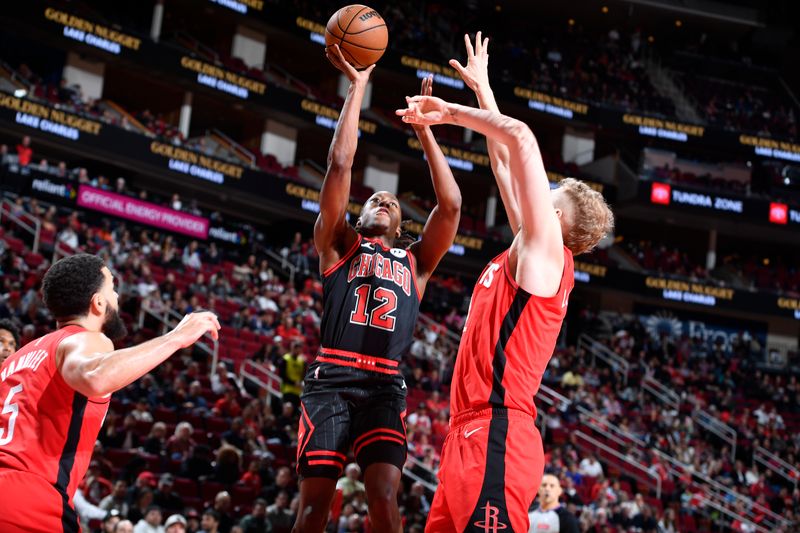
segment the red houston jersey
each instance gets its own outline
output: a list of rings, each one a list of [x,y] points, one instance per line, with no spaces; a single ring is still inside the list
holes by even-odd
[[[68,386],[56,367],[56,352],[60,343],[68,337],[85,330],[78,326],[68,326],[32,341],[6,359],[0,370],[0,400],[2,407],[0,414],[0,472],[12,470],[39,475],[71,500],[88,467],[96,439],[107,412],[110,398],[87,398]]]
[[[451,393],[451,412],[454,416],[470,409],[484,409],[488,407],[505,407],[520,410],[536,416],[534,397],[537,392],[544,372],[553,352],[567,308],[568,297],[574,285],[573,259],[571,251],[564,246],[564,268],[559,288],[555,296],[547,298],[532,295],[519,287],[509,267],[507,249],[486,266],[475,286],[456,361]]]

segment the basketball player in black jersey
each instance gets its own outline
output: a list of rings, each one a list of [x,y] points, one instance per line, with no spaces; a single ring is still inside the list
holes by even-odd
[[[350,193],[351,168],[357,147],[359,111],[373,65],[360,73],[344,60],[338,47],[328,49],[328,59],[350,79],[350,85],[329,152],[327,172],[320,195],[321,211],[316,223],[314,236],[322,273],[324,309],[322,317],[320,353],[306,374],[298,436],[298,471],[300,475],[300,506],[294,532],[322,532],[327,522],[335,487],[351,448],[364,474],[371,531],[397,533],[401,531],[397,493],[406,456],[405,411],[406,388],[398,364],[411,345],[420,301],[430,275],[451,245],[459,223],[461,194],[446,161],[429,128],[414,128],[427,157],[438,204],[431,213],[420,239],[406,248],[395,248],[395,242],[401,235],[401,212],[398,198],[390,192],[377,192],[368,199],[353,229],[345,219]],[[424,79],[421,94],[431,94],[432,78]]]

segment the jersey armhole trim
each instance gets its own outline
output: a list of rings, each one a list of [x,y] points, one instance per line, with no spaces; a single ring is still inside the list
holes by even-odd
[[[346,254],[341,257],[339,261],[327,269],[323,273],[323,278],[327,277],[339,268],[347,261],[360,246],[362,241],[362,236],[358,233],[358,238],[351,248]]]
[[[407,250],[407,253],[411,267],[412,281],[418,297],[418,299],[421,303],[422,299],[422,294],[419,288],[417,278],[417,261],[415,256],[412,251]]]
[[[555,301],[558,297],[562,296],[562,292],[567,286],[566,279],[568,278],[567,271],[571,269],[574,277],[574,262],[571,251],[565,246],[563,247],[564,255],[564,264],[558,289],[554,295],[550,297],[546,297],[535,295],[526,291],[526,290],[519,286],[515,279],[511,276],[509,263],[510,247],[504,261],[504,270],[509,281],[515,289],[529,295],[531,298],[545,302]],[[574,281],[571,286],[574,287]],[[572,264],[572,268],[568,267]]]

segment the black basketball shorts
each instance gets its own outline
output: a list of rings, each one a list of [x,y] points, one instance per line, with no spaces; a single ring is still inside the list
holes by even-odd
[[[333,479],[341,477],[351,447],[356,460],[363,472],[372,463],[390,463],[402,470],[406,459],[407,447],[405,426],[406,406],[405,390],[395,385],[381,385],[363,388],[326,388],[308,385],[301,399],[301,413],[298,434],[297,470],[301,478],[312,477],[323,477]]]

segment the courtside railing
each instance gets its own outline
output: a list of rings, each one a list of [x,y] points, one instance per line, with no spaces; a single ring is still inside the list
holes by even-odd
[[[598,358],[610,366],[614,371],[622,375],[625,384],[627,384],[630,367],[629,361],[612,350],[602,343],[585,334],[581,334],[578,339],[577,350],[584,348],[592,357],[593,366]]]

